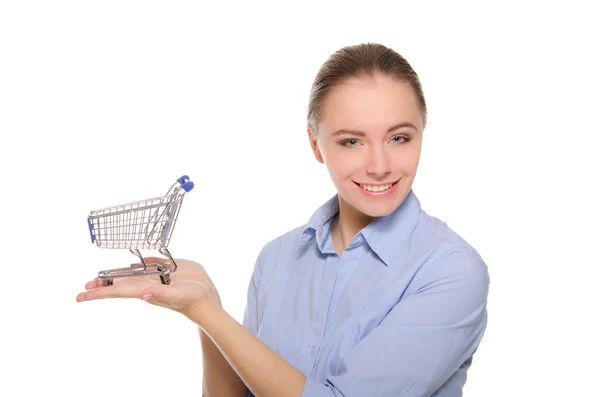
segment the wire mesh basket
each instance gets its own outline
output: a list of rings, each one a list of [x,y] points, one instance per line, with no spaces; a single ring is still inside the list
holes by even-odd
[[[132,264],[128,267],[100,271],[97,276],[103,280],[103,285],[112,285],[114,277],[122,277],[152,274],[158,274],[163,284],[170,284],[169,274],[178,270],[175,261],[167,248],[173,232],[185,194],[193,189],[194,185],[185,174],[174,183],[165,195],[158,197],[127,203],[90,212],[88,219],[88,223],[91,241],[101,248],[116,249],[127,249],[132,253],[137,256],[140,262]],[[157,264],[146,264],[140,252],[141,249],[156,250],[168,257],[169,261]]]

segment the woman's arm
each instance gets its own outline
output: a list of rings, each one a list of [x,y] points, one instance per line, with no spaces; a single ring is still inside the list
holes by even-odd
[[[201,340],[203,369],[202,393],[203,397],[218,397],[222,396],[243,397],[247,396],[247,387],[232,368],[212,341],[201,328],[198,328]]]
[[[218,354],[225,358],[229,364],[228,368],[234,370],[256,397],[297,397],[301,396],[306,380],[305,376],[228,314],[223,308],[213,302],[207,300],[191,313],[187,314],[188,318],[200,326],[204,332],[204,337],[209,337],[214,343],[213,347],[219,350],[213,354]]]
[[[207,355],[203,359],[219,362],[215,372],[222,368],[218,377],[220,382],[226,382],[226,378],[234,379],[233,383],[247,394],[248,388],[257,397],[296,397],[300,396],[305,382],[305,376],[266,345],[257,336],[259,325],[259,312],[258,308],[259,286],[263,270],[261,266],[261,260],[265,254],[265,247],[257,259],[247,292],[247,304],[242,325],[233,318],[219,305],[207,300],[186,316],[199,325],[202,338],[202,344],[210,347],[202,354]],[[205,394],[205,397],[240,395],[237,391]],[[205,368],[205,378],[211,383],[211,374],[207,373]],[[209,384],[204,384],[205,390],[212,391]]]
[[[239,323],[222,308],[219,299],[214,298],[210,279],[205,282],[173,279],[168,287],[150,279],[126,280],[107,287],[92,288],[76,297],[78,302],[109,298],[139,298],[179,312],[196,323],[215,345],[205,344],[206,363],[214,364],[214,371],[221,374],[233,369],[245,385],[257,397],[359,397],[375,395],[389,397],[407,396],[422,397],[433,395],[473,355],[481,340],[487,324],[486,306],[489,283],[487,266],[473,249],[464,246],[451,248],[414,277],[415,286],[403,299],[398,302],[380,323],[357,343],[343,358],[336,373],[327,375],[326,379],[309,379],[257,337],[260,321],[255,315],[257,300],[250,298],[245,320],[246,326]],[[230,367],[225,367],[220,356],[215,360],[215,346]],[[459,396],[464,377],[454,387],[454,393]],[[224,380],[209,373],[206,383],[211,388],[211,378]],[[252,280],[250,294],[253,298],[256,284]],[[99,281],[91,281],[86,287],[96,285]]]

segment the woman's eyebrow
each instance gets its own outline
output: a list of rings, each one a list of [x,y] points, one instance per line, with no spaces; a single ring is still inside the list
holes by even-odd
[[[332,137],[345,134],[358,136],[363,137],[367,135],[362,131],[356,130],[341,129],[332,133]],[[417,132],[417,129],[412,123],[408,122],[403,122],[401,123],[389,128],[387,132],[391,132],[404,127],[408,127],[413,129]]]
[[[387,130],[389,131],[387,132],[391,132],[393,131],[404,127],[408,127],[414,129],[415,131],[419,131],[417,129],[412,123],[408,122],[403,122],[401,123],[396,125]]]

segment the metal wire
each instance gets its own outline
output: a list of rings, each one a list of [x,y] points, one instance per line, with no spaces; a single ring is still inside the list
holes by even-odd
[[[90,213],[88,221],[92,240],[98,247],[114,249],[127,249],[139,259],[140,263],[134,263],[129,267],[105,270],[98,272],[98,277],[103,280],[104,285],[113,285],[113,278],[139,275],[158,274],[163,284],[170,284],[170,274],[178,269],[175,261],[167,248],[175,226],[185,193],[193,188],[193,183],[187,181],[187,176],[183,176],[170,188],[165,196],[152,198],[97,210]],[[156,249],[170,260],[159,264],[146,264],[139,249]]]
[[[165,196],[142,200],[91,212],[89,216],[92,223],[95,236],[96,245],[101,248],[120,249],[159,249],[168,246],[184,196],[185,192],[176,182],[169,190]]]

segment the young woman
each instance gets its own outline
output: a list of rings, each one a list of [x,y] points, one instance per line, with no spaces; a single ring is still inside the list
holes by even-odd
[[[99,280],[90,281],[77,301],[107,298],[137,298],[180,312],[200,327],[204,370],[203,396],[312,397],[417,396],[460,397],[474,353],[481,342],[487,322],[486,304],[489,282],[487,266],[474,248],[441,221],[423,211],[412,187],[419,161],[427,111],[419,78],[405,59],[391,49],[374,43],[345,47],[333,54],[319,70],[312,88],[308,110],[308,138],[316,160],[326,165],[338,193],[316,210],[307,223],[266,244],[258,257],[249,286],[243,324],[239,324],[222,308],[218,292],[201,265],[192,261],[178,260],[179,270],[171,275],[171,285],[163,285],[155,278],[115,278],[113,286],[103,287]],[[159,258],[149,258],[148,263],[156,263]]]

